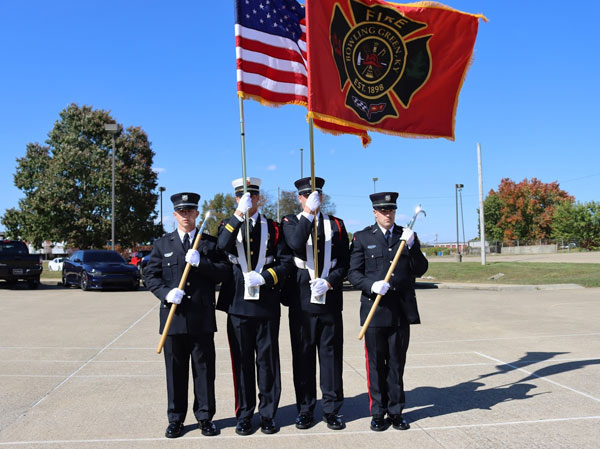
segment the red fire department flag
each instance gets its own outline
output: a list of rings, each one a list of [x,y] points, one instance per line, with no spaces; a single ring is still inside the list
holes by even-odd
[[[308,0],[307,5],[308,101],[309,115],[318,127],[343,126],[410,137],[443,137],[454,141],[454,124],[459,92],[471,61],[479,19],[487,20],[484,16],[464,13],[434,2],[423,2],[401,5],[378,0]]]

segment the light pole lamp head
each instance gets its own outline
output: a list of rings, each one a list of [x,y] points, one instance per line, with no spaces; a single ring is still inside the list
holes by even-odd
[[[115,123],[108,123],[104,125],[104,130],[113,135],[118,133],[118,125]]]
[[[166,190],[166,188],[161,186],[159,188],[160,193],[161,192],[167,191]]]
[[[461,189],[465,186],[462,184],[455,184],[455,188],[460,189]]]

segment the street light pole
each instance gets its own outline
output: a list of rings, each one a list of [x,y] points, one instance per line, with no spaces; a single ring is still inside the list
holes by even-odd
[[[115,251],[115,159],[116,145],[115,136],[118,132],[118,125],[115,123],[104,124],[104,129],[112,135],[112,166],[111,207],[111,249]]]
[[[164,234],[163,219],[163,203],[162,198],[163,198],[162,194],[166,189],[166,188],[161,186],[160,188],[159,186],[160,196],[160,219],[161,233]]]
[[[278,185],[277,194],[277,222],[280,222],[280,188]]]
[[[373,177],[372,180],[373,180],[374,188],[374,193],[376,193],[376,183],[378,180],[378,178],[377,177]]]
[[[459,232],[458,211],[458,189],[462,189],[464,187],[463,184],[455,184],[455,192],[456,214],[456,233],[457,253],[457,257],[456,257],[458,262],[462,262],[462,257],[459,246]]]
[[[463,244],[462,248],[464,254],[464,251],[466,243],[465,235],[464,222],[464,214],[462,196],[462,188],[459,189],[460,208],[461,216],[461,221],[462,233],[463,241],[462,239]]]

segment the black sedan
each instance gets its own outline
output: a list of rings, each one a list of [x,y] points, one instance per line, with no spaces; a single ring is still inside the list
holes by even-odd
[[[139,287],[140,276],[137,267],[130,265],[117,251],[103,250],[79,250],[63,262],[62,279],[63,285],[67,287],[73,285],[79,286],[83,290],[110,288],[123,288],[134,290]]]

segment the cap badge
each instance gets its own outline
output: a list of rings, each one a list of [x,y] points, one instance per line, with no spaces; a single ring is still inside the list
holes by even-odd
[[[188,201],[188,195],[182,195],[182,200],[184,201]]]
[[[391,200],[391,196],[390,195],[386,195],[385,198],[386,201],[390,201]]]

